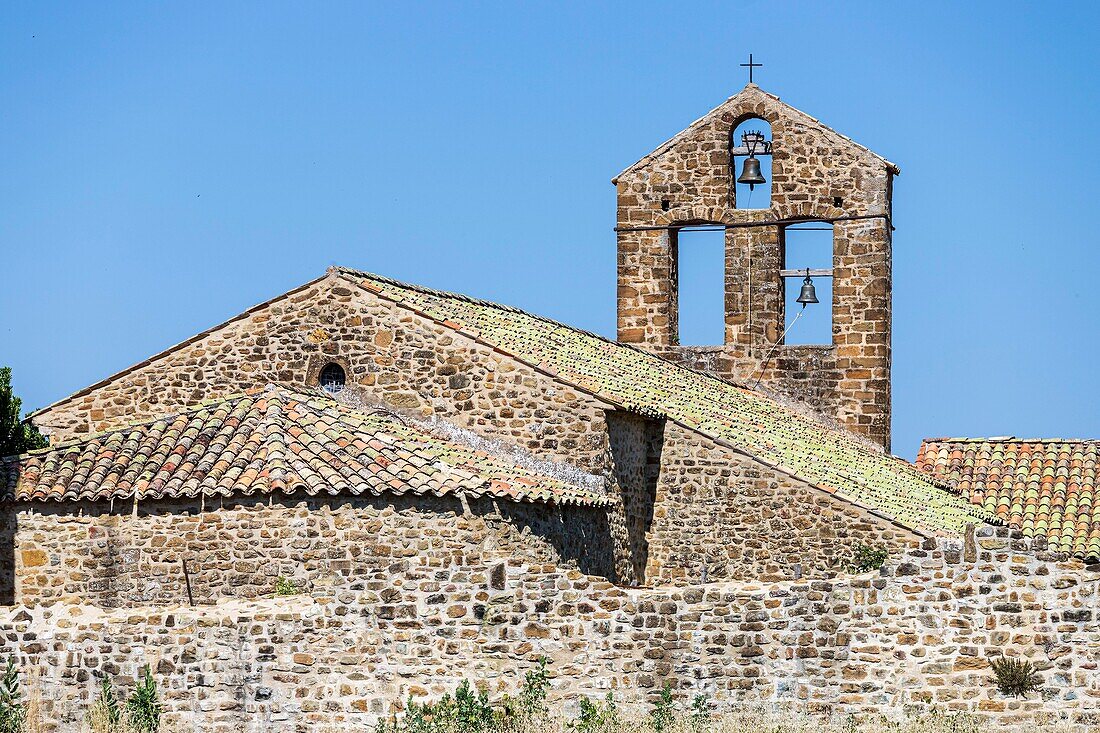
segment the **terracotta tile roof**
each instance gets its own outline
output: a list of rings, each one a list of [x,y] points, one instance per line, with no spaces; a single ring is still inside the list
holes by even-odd
[[[489,495],[509,500],[598,506],[607,502],[595,478],[578,472],[560,471],[593,479],[582,486],[518,465],[514,460],[441,437],[429,427],[407,423],[391,413],[350,408],[327,396],[272,386],[262,390],[223,399],[172,416],[103,433],[39,451],[0,460],[0,492],[5,500],[58,501],[116,499],[136,496],[140,499],[303,492],[310,494],[375,494],[389,493]]]
[[[820,488],[923,532],[960,532],[966,525],[988,517],[981,509],[938,484],[904,460],[883,453],[847,432],[828,425],[776,399],[678,365],[634,347],[626,345],[506,306],[407,284],[355,270],[336,268],[338,273],[379,295],[475,338],[614,405],[648,415],[664,417]]]
[[[1030,440],[1006,437],[985,439],[959,438],[936,438],[923,441],[917,459],[917,467],[955,486],[974,504],[1030,537],[1046,537],[1051,550],[1090,560],[1100,559],[1100,481],[1097,474],[1100,461],[1100,440],[1034,439]]]

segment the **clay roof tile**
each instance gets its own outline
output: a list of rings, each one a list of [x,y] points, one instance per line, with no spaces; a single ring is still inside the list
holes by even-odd
[[[382,492],[489,495],[513,500],[599,506],[608,502],[597,476],[584,487],[515,463],[512,459],[458,443],[387,413],[365,413],[341,404],[329,396],[281,387],[271,387],[223,399],[168,417],[77,440],[53,448],[0,460],[0,491],[4,500],[39,501],[104,500],[136,496],[140,499],[284,492],[378,494]],[[512,488],[516,484],[533,488],[523,494]]]

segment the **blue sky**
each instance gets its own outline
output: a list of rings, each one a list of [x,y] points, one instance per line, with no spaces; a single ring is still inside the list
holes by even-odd
[[[613,175],[745,85],[741,63],[750,51],[763,63],[757,83],[902,166],[895,188],[894,452],[911,458],[922,435],[1100,436],[1099,340],[1100,238],[1094,227],[1100,188],[1100,68],[1094,46],[1100,8],[1096,3],[927,2],[639,3],[6,3],[0,12],[0,364],[11,365],[26,407],[40,407],[340,264],[510,303],[605,334],[614,335],[615,253]]]

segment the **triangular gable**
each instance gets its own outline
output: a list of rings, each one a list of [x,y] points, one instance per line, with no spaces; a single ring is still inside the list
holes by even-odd
[[[876,158],[891,172],[896,175],[900,173],[900,167],[866,147],[827,126],[815,118],[781,101],[779,97],[762,90],[754,84],[749,84],[741,91],[693,122],[683,130],[664,142],[651,152],[623,170],[612,179],[612,183],[618,183],[619,179],[657,160],[683,140],[690,138],[701,128],[710,124],[714,118],[722,115],[731,110],[740,108],[749,103],[761,103],[780,107],[786,116],[796,119],[805,125],[814,128],[823,134],[832,137],[841,146],[852,148]]]

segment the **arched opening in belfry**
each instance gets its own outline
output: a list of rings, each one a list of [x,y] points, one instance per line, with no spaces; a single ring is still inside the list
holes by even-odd
[[[737,125],[731,136],[731,172],[734,188],[734,208],[739,209],[766,209],[771,207],[772,181],[771,129],[768,122],[760,118],[750,118]]]
[[[675,308],[677,344],[689,346],[707,346],[722,345],[725,340],[725,230],[722,225],[711,223],[695,223],[670,230],[673,274],[672,280],[675,286]]]
[[[809,220],[788,225],[781,230],[781,278],[784,307],[784,345],[831,345],[833,341],[833,227],[829,222]],[[798,302],[809,293],[813,294],[819,302]],[[813,289],[806,289],[805,285],[811,285]]]

